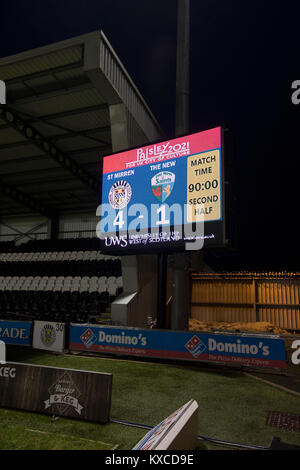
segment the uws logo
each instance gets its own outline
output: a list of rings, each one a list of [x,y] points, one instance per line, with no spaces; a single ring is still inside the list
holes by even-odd
[[[6,86],[4,82],[5,81],[0,80],[0,105],[5,104],[6,104]]]
[[[128,243],[128,242],[125,236],[119,236],[121,237],[115,236],[113,237],[105,237],[105,246],[114,246],[127,247]]]
[[[300,340],[294,340],[291,346],[292,349],[295,349],[291,357],[291,362],[295,365],[299,365],[300,363]]]

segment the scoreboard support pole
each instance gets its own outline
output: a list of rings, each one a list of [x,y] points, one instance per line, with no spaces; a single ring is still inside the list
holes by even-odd
[[[177,25],[177,57],[176,62],[176,99],[175,134],[178,136],[185,134],[189,132],[189,72],[189,57],[190,27],[190,0],[178,0]]]
[[[175,254],[173,258],[172,295],[172,305],[171,328],[173,330],[187,330],[189,326],[190,294],[189,254],[186,252]]]
[[[190,14],[190,0],[178,0],[177,23],[177,48],[176,93],[176,111],[175,134],[178,136],[189,132],[189,58]],[[184,330],[188,329],[189,310],[189,256],[187,252],[174,254],[173,267],[172,294],[172,303],[171,328],[175,330]]]
[[[162,329],[166,328],[166,310],[167,288],[167,273],[168,257],[167,253],[162,252],[157,255],[157,274],[158,272],[157,281],[157,317],[156,322],[157,328]]]

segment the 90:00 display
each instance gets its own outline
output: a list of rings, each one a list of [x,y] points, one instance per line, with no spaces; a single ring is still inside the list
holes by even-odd
[[[211,181],[208,180],[203,183],[198,182],[195,184],[192,183],[188,185],[189,192],[205,190],[208,190],[212,188],[215,189],[218,187],[219,183],[217,179],[215,179]]]

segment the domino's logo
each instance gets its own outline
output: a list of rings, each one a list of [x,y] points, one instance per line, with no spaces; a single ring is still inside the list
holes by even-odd
[[[185,345],[186,349],[196,358],[201,354],[203,353],[206,348],[205,344],[203,343],[197,335],[194,335]]]
[[[0,80],[0,105],[5,104],[6,104],[6,86],[4,82],[5,81]]]
[[[97,338],[93,331],[89,328],[80,336],[80,338],[81,340],[87,348],[90,348],[97,340]]]

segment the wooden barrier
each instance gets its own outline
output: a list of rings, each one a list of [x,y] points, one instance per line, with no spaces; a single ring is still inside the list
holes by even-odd
[[[228,274],[194,274],[192,278],[191,316],[199,321],[216,322],[269,322],[281,328],[289,330],[300,330],[300,276],[296,275],[292,276],[269,275],[249,274]]]
[[[40,366],[10,362],[0,366],[0,407],[18,409],[29,411],[73,418],[102,423],[106,423],[109,419],[111,399],[112,374]]]

